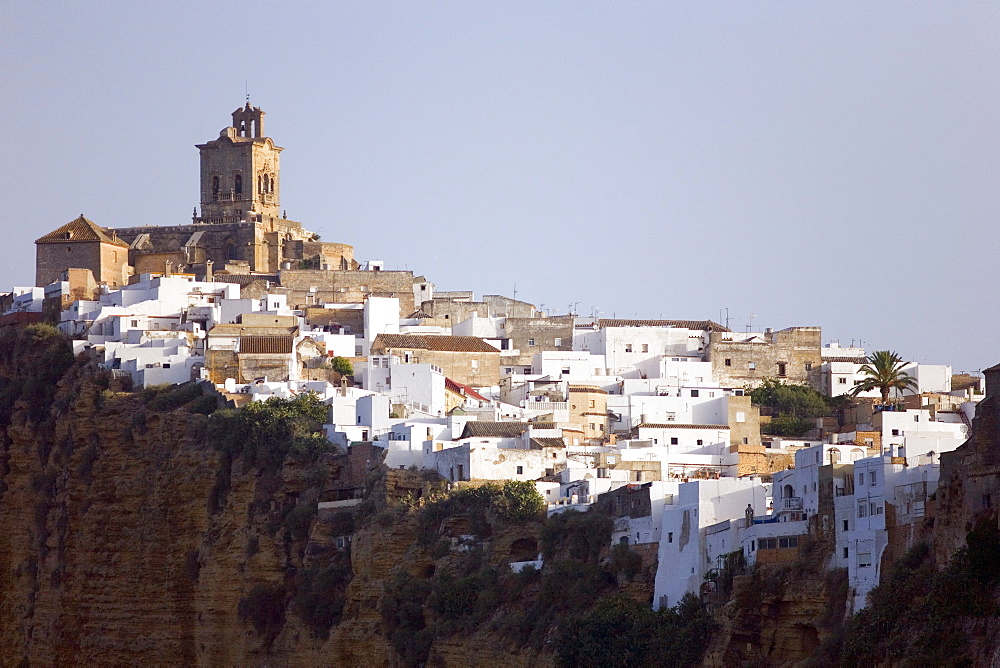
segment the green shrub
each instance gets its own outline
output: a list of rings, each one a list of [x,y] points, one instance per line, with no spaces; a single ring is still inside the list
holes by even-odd
[[[421,666],[427,659],[433,637],[433,631],[428,629],[424,615],[424,605],[431,591],[430,581],[415,578],[401,571],[387,587],[379,604],[379,611],[387,634],[391,644],[405,666]]]
[[[329,635],[330,628],[339,622],[345,602],[346,587],[351,575],[351,570],[349,564],[334,564],[322,569],[318,568],[302,569],[295,575],[296,593],[292,603],[294,611],[310,629],[314,636],[326,639]]]
[[[540,544],[543,556],[547,560],[554,557],[557,553],[571,555],[575,558],[585,561],[596,561],[602,552],[610,547],[611,536],[613,532],[613,521],[611,517],[597,512],[581,513],[575,510],[568,510],[562,513],[558,513],[547,519],[540,533]]]
[[[627,580],[631,580],[640,572],[642,564],[642,559],[639,554],[631,550],[629,545],[620,544],[613,546],[611,552],[611,559],[609,565],[611,572],[620,575]]]
[[[261,584],[252,588],[250,592],[240,599],[237,610],[239,619],[245,623],[250,622],[258,634],[273,634],[280,628],[284,621],[284,606],[285,588],[282,584],[265,585]]]
[[[299,457],[314,457],[326,450],[329,445],[320,433],[327,416],[327,408],[314,393],[306,393],[289,400],[273,397],[261,402],[253,401],[238,409],[224,409],[215,411],[210,417],[208,431],[209,439],[216,448],[234,457],[242,456],[248,465],[267,470],[277,470],[288,454],[292,453]]]
[[[338,373],[344,376],[353,376],[354,372],[352,363],[349,359],[335,355],[330,361],[331,368]]]
[[[641,665],[691,666],[699,664],[708,644],[714,625],[702,602],[695,596],[688,594],[677,607],[657,612],[625,595],[617,595],[604,598],[590,612],[570,618],[561,626],[557,644],[560,665],[577,668]]]

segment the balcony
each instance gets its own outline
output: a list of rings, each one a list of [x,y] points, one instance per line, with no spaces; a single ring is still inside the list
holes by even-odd
[[[785,511],[801,511],[803,507],[802,497],[786,497],[779,500],[781,501],[780,510]]]

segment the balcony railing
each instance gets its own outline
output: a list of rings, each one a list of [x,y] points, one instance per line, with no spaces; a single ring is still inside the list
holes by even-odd
[[[802,497],[786,497],[781,499],[781,510],[786,511],[795,511],[802,510],[803,506]]]

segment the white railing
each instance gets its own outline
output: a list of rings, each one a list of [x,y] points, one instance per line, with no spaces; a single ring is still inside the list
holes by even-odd
[[[781,499],[781,510],[795,511],[802,510],[803,502],[801,497],[787,497]]]

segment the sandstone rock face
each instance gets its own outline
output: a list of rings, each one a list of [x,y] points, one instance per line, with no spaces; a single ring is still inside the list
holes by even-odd
[[[281,521],[323,476],[334,477],[339,466],[326,461],[305,469],[288,459],[277,473],[247,468],[209,445],[206,436],[209,417],[184,410],[152,411],[139,393],[113,393],[94,384],[92,371],[80,360],[65,374],[44,420],[32,419],[25,401],[14,402],[5,422],[0,422],[0,661],[0,665],[96,665],[403,666],[387,638],[378,606],[388,583],[401,571],[426,579],[457,556],[450,550],[432,557],[432,546],[468,531],[466,520],[446,521],[435,541],[421,541],[416,515],[397,505],[357,529],[348,552],[335,544],[338,530],[322,516],[308,524],[308,537],[295,537]],[[296,606],[296,575],[309,569],[326,567],[337,554],[350,556],[348,583],[338,592],[344,607],[328,633],[317,634],[301,617]],[[510,648],[484,631],[436,642],[431,652],[438,665],[549,665],[552,658]],[[239,608],[257,588],[277,596],[275,615],[259,629]],[[415,472],[389,471],[381,495],[412,498],[428,485]],[[484,552],[492,562],[505,568],[514,542],[527,536],[524,531],[492,535]]]

